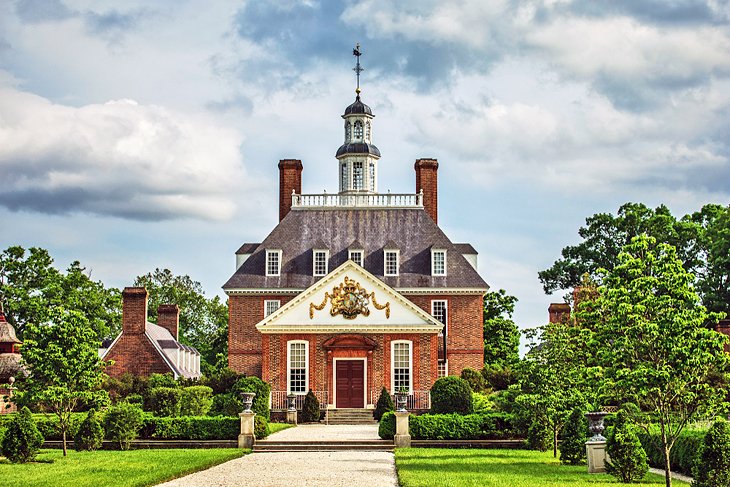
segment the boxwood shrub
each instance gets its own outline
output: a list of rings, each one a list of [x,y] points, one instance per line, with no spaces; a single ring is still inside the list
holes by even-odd
[[[202,416],[207,414],[211,407],[212,401],[212,388],[205,386],[190,386],[182,389],[179,403],[180,407],[180,415],[185,416]]]
[[[172,417],[180,415],[180,404],[181,390],[177,388],[167,387],[157,387],[150,390],[150,410],[158,416]]]
[[[692,468],[696,454],[700,449],[707,431],[703,429],[695,429],[689,430],[685,429],[677,439],[670,453],[670,462],[672,471],[688,475],[692,475]],[[643,430],[637,432],[642,445],[647,454],[649,465],[656,468],[664,468],[664,462],[663,453],[661,450],[660,432],[654,427],[649,433]]]
[[[430,391],[432,400],[431,413],[436,414],[446,414],[450,413],[469,414],[473,413],[472,396],[472,391],[468,382],[460,377],[454,376],[447,376],[439,379],[435,382]]]
[[[493,413],[464,415],[456,414],[427,414],[419,416],[411,415],[409,419],[409,429],[412,439],[437,440],[465,440],[488,439],[505,439],[514,437],[513,416],[506,413],[497,412]],[[379,436],[383,439],[393,439],[395,432],[395,416],[393,412],[386,412],[381,419],[379,427]]]
[[[393,440],[395,433],[396,420],[394,412],[389,411],[384,413],[380,420],[378,433],[381,439],[388,440]],[[412,418],[415,416],[411,416],[410,420]]]

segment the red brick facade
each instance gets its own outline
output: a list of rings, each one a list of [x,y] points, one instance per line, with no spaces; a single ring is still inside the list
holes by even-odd
[[[292,205],[292,191],[296,192],[297,194],[301,194],[302,182],[302,174],[303,166],[301,160],[291,159],[284,159],[279,161],[280,177],[280,185],[279,206],[280,210],[279,217],[279,221],[283,220],[290,210]]]

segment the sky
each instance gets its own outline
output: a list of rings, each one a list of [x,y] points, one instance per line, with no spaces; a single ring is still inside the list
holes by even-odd
[[[163,267],[201,282],[208,296],[222,293],[221,286],[235,270],[234,253],[243,242],[261,242],[278,221],[278,160],[286,158],[302,159],[304,193],[337,192],[336,151],[344,137],[341,115],[354,98],[353,45],[362,44],[362,98],[374,111],[373,140],[380,150],[379,190],[415,194],[414,160],[431,157],[439,160],[439,224],[453,242],[469,242],[479,251],[479,271],[494,290],[502,288],[519,299],[514,318],[522,329],[545,324],[549,303],[562,301],[563,292],[545,296],[536,274],[559,258],[562,247],[579,242],[578,229],[594,213],[615,211],[627,201],[667,205],[677,217],[697,210],[705,203],[730,204],[730,3],[726,0],[614,0],[610,2],[559,0],[401,0],[159,1],[65,0],[0,0],[0,250],[12,245],[46,247],[61,269],[78,259],[95,279],[116,287],[130,286],[136,276]]]

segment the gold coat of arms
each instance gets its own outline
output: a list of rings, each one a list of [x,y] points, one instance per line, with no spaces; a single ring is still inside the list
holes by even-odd
[[[390,302],[381,305],[377,302],[374,291],[369,293],[359,285],[360,284],[346,276],[343,283],[333,288],[331,293],[326,291],[323,301],[318,305],[310,302],[310,319],[313,319],[315,310],[323,310],[329,300],[331,304],[330,315],[333,316],[340,314],[346,319],[353,319],[360,315],[369,316],[370,312],[368,307],[371,303],[377,310],[385,310],[386,318],[390,317]]]

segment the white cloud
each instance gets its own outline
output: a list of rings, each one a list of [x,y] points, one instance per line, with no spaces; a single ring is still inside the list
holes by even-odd
[[[219,125],[207,117],[180,114],[155,105],[145,106],[130,100],[111,101],[104,104],[90,104],[77,108],[55,104],[41,97],[9,88],[1,88],[0,93],[0,165],[4,177],[1,204],[11,209],[58,213],[79,212],[142,219],[164,219],[186,217],[206,219],[229,219],[235,211],[232,196],[234,192],[253,188],[256,183],[246,177],[239,152],[242,138],[238,131]]]

